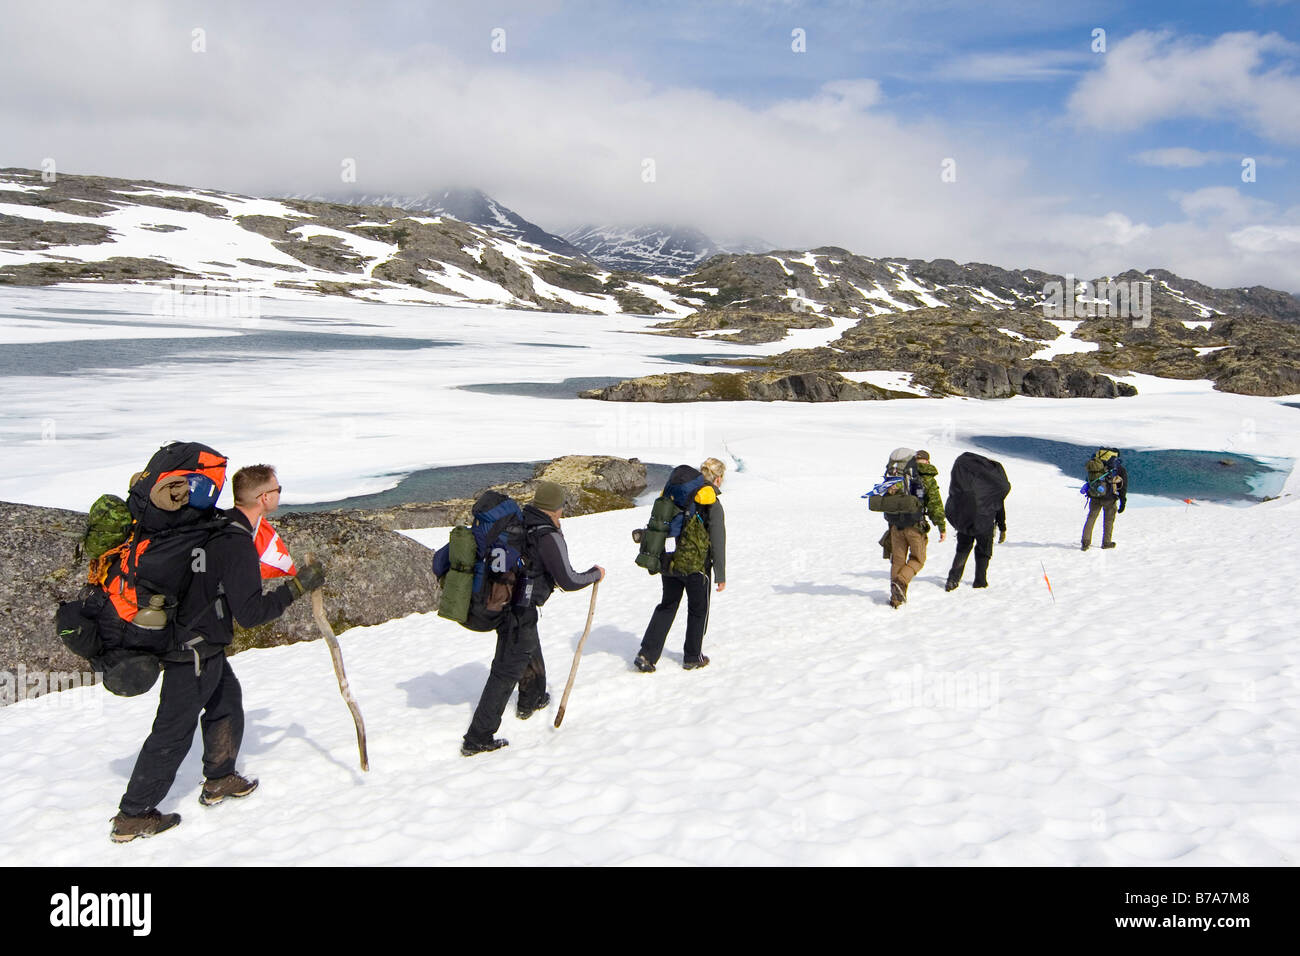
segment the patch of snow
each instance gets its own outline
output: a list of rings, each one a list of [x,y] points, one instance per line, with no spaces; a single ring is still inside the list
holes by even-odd
[[[1029,359],[1050,359],[1060,355],[1091,352],[1099,350],[1100,344],[1081,340],[1072,337],[1074,332],[1084,322],[1071,320],[1047,319],[1047,321],[1061,329],[1061,336],[1031,355]]]
[[[841,376],[856,382],[862,382],[893,391],[905,392],[921,396],[929,396],[928,390],[913,383],[913,374],[908,372],[881,370],[840,372]]]

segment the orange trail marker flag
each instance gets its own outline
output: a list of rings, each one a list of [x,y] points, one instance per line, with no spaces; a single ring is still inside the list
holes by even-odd
[[[1054,593],[1044,565],[1041,561],[1040,564],[1043,570],[1043,577],[1052,599],[1053,603],[1055,603]]]

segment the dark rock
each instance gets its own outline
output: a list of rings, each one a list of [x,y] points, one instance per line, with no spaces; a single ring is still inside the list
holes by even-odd
[[[908,393],[894,392],[865,383],[856,383],[832,371],[777,370],[773,371],[707,374],[683,372],[654,375],[625,381],[609,387],[582,392],[580,397],[611,401],[654,402],[737,401],[788,401],[821,402],[876,400],[890,398],[917,397]]]

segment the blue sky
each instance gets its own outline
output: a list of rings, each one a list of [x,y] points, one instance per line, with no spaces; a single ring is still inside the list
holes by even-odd
[[[0,37],[0,165],[34,166],[53,155],[65,170],[143,177],[263,193],[337,189],[339,162],[354,158],[364,190],[419,192],[445,185],[478,185],[553,232],[582,223],[681,222],[715,235],[759,235],[788,248],[838,243],[863,254],[975,260],[1085,274],[1162,266],[1216,285],[1265,283],[1300,292],[1300,3],[775,2],[578,3],[553,0],[365,4],[193,3],[3,5],[7,30]],[[1255,161],[1255,181],[1242,182],[1244,158]],[[190,49],[195,28],[205,31],[201,55]],[[945,160],[955,162],[956,181],[940,179]],[[795,30],[803,31],[805,51],[791,49]],[[1105,30],[1105,51],[1093,50],[1097,29]]]

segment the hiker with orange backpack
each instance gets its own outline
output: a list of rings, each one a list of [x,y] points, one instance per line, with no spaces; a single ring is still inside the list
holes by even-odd
[[[208,806],[251,794],[258,784],[234,770],[245,728],[241,687],[224,654],[233,639],[233,623],[250,628],[279,617],[293,600],[323,584],[324,572],[317,564],[307,564],[287,585],[264,594],[256,535],[264,517],[277,510],[281,490],[273,468],[263,465],[242,469],[233,476],[235,507],[223,513],[214,507],[224,483],[226,458],[199,444],[165,445],[133,481],[128,501],[137,529],[121,554],[119,572],[106,581],[119,619],[118,603],[130,593],[134,612],[129,621],[118,620],[117,635],[129,644],[142,631],[158,631],[163,674],[156,719],[137,759],[110,834],[115,843],[162,833],[180,823],[180,814],[158,811],[191,744],[196,725],[201,726],[204,750],[201,804]],[[141,533],[152,532],[159,541],[189,528],[206,535],[201,544],[173,557],[173,567],[148,568],[153,578],[133,573],[146,563],[150,549],[141,545]],[[173,591],[140,607],[149,581],[176,572],[176,560],[189,564]]]

